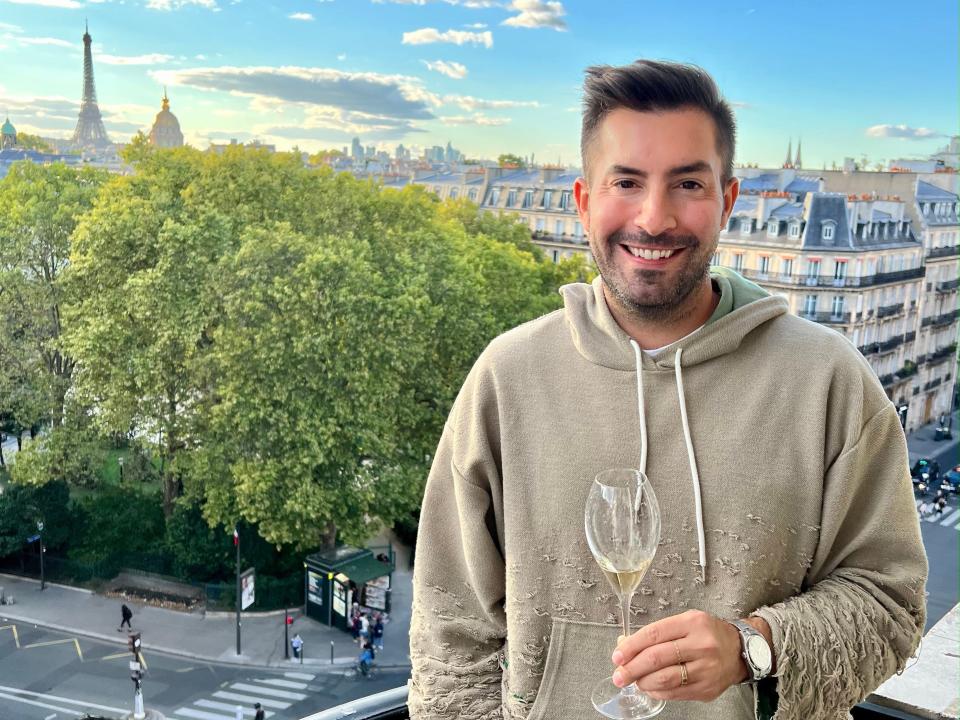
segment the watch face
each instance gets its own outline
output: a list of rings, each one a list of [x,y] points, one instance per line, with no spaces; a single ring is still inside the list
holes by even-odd
[[[751,636],[747,643],[747,651],[751,661],[762,673],[767,673],[772,665],[772,657],[770,649],[765,639],[761,636]]]

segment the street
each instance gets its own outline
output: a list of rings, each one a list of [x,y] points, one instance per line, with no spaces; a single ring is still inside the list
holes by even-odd
[[[344,666],[330,672],[314,666],[293,666],[288,670],[267,670],[199,662],[151,653],[148,644],[143,653],[146,669],[143,685],[145,708],[162,712],[168,720],[234,720],[237,705],[243,706],[245,719],[253,716],[253,703],[259,700],[272,720],[293,720],[359,697],[404,685],[409,673],[405,670],[382,670],[367,679],[357,675]],[[132,710],[134,689],[127,667],[132,655],[117,646],[62,634],[29,625],[11,623],[0,627],[0,720],[67,720],[81,717],[84,713],[111,718],[123,717]]]

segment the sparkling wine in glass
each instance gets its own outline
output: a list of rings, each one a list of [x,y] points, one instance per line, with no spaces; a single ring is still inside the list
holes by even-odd
[[[585,528],[588,544],[595,559],[620,599],[622,616],[622,635],[630,636],[630,606],[633,595],[652,562],[660,540],[660,512],[651,484],[643,473],[634,469],[611,469],[598,473],[592,485],[585,507]],[[660,713],[666,703],[656,700],[636,688],[634,683],[619,689],[609,676],[596,685],[591,696],[593,705],[602,715],[615,720],[650,718]]]

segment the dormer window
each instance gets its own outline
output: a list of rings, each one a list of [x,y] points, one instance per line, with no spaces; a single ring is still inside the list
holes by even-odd
[[[769,237],[777,237],[779,230],[779,222],[775,220],[769,220],[767,230]]]
[[[789,228],[789,237],[792,239],[798,239],[800,236],[800,223],[792,223]]]
[[[750,234],[752,227],[752,220],[749,218],[742,218],[740,222],[740,232],[744,234]]]
[[[836,227],[834,222],[830,221],[825,221],[822,225],[822,241],[832,243],[833,239],[834,241]]]

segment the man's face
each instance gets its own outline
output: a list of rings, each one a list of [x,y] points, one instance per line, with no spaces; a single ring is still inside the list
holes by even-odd
[[[581,221],[588,235],[590,247],[610,297],[630,314],[646,320],[669,319],[689,313],[697,298],[696,290],[708,282],[708,267],[717,245],[720,228],[726,223],[738,193],[738,180],[721,181],[723,162],[716,147],[716,130],[712,118],[702,111],[689,109],[654,113],[620,109],[611,112],[602,122],[588,150],[590,164],[589,177],[577,179],[574,189]]]

